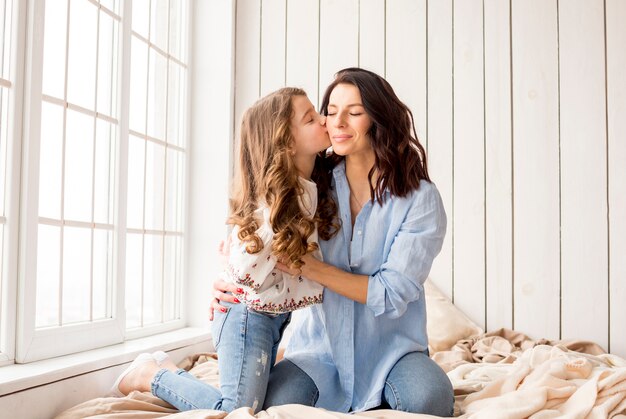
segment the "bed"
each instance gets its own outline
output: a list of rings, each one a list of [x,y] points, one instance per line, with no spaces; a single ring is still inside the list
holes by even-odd
[[[455,390],[455,417],[474,418],[526,418],[541,419],[561,417],[574,418],[626,418],[626,360],[606,352],[594,342],[533,340],[522,333],[506,329],[497,330],[486,333],[474,324],[443,295],[431,282],[425,284],[428,315],[429,345],[432,357],[447,373]],[[377,410],[352,414],[332,412],[317,408],[295,405],[276,406],[255,414],[249,408],[241,408],[229,413],[206,410],[180,412],[148,393],[134,392],[123,398],[105,397],[90,400],[73,407],[60,414],[56,419],[98,418],[123,419],[164,418],[181,419],[221,418],[234,419],[267,418],[284,419],[307,418],[349,418],[360,417],[390,419],[416,419],[433,417],[388,410]],[[217,363],[214,354],[195,354],[180,365],[205,382],[215,384],[219,383]]]

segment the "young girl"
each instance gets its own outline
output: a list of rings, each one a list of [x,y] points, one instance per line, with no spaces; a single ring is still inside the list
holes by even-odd
[[[309,253],[320,259],[316,221],[326,230],[332,222],[316,216],[318,205],[316,184],[311,179],[317,154],[330,146],[324,118],[317,113],[303,90],[295,88],[283,88],[262,98],[246,111],[242,121],[238,171],[235,184],[237,188],[231,203],[231,215],[228,222],[234,227],[230,236],[227,267],[222,278],[238,286],[233,296],[242,304],[233,304],[217,313],[212,324],[212,335],[217,352],[220,375],[220,389],[215,388],[198,380],[190,374],[177,368],[163,353],[141,354],[115,382],[114,391],[123,395],[133,390],[148,391],[181,410],[204,408],[230,412],[238,407],[247,406],[257,411],[263,406],[270,370],[275,361],[278,345],[293,310],[322,302],[323,287],[298,275],[290,275],[274,268],[279,260],[297,271],[302,265],[302,257]]]

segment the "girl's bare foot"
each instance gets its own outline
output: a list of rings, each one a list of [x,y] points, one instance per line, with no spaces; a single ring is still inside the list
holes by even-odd
[[[151,354],[145,353],[139,355],[123,373],[118,378],[115,382],[111,391],[112,395],[122,397],[135,390],[142,391],[151,391],[151,382],[153,377],[160,368],[154,360]]]
[[[175,363],[168,357],[163,361],[161,362],[160,366],[161,368],[165,368],[173,372],[175,372],[179,370],[179,369]]]
[[[161,369],[154,360],[149,360],[140,364],[123,377],[118,386],[121,393],[126,395],[133,391],[150,392],[151,390],[151,382],[157,372]]]
[[[160,367],[163,369],[167,369],[173,372],[177,372],[179,368],[177,366],[165,352],[161,351],[153,352],[152,356]]]

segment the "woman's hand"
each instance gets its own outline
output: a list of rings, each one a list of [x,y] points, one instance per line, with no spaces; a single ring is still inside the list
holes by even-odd
[[[296,276],[302,275],[303,277],[316,282],[328,288],[337,293],[362,304],[366,304],[369,276],[347,272],[314,258],[311,254],[307,254],[302,257],[304,264],[300,269],[291,269],[284,263],[278,260],[276,268],[291,275]]]
[[[240,294],[243,293],[243,289],[239,288],[234,284],[225,281],[221,279],[216,279],[212,285],[212,294],[213,298],[210,304],[209,311],[209,320],[213,320],[215,310],[219,310],[222,312],[226,312],[227,308],[219,304],[220,301],[225,301],[236,304],[241,302],[233,295],[230,293],[236,293]]]
[[[318,261],[309,253],[301,258],[304,263],[301,268],[291,268],[285,263],[285,259],[281,259],[277,261],[276,265],[276,269],[277,269],[290,275],[297,277],[301,275],[307,275],[303,272],[310,267]]]

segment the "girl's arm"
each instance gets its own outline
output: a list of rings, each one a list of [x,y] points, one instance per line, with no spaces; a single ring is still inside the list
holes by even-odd
[[[309,253],[301,258],[305,263],[302,267],[301,272],[297,269],[289,269],[285,264],[278,262],[275,268],[292,275],[301,275],[322,285],[341,295],[363,304],[367,303],[367,296],[369,276],[349,273],[333,266],[318,260]]]

